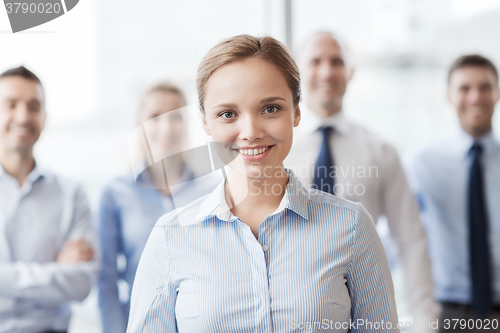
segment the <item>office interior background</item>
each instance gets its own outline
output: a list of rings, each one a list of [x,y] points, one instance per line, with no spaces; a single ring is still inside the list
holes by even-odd
[[[197,105],[195,78],[198,64],[208,49],[221,39],[238,34],[270,35],[284,42],[294,50],[306,36],[317,30],[332,30],[347,40],[356,69],[344,101],[345,113],[395,145],[402,157],[412,149],[427,142],[451,135],[458,129],[458,123],[454,111],[446,100],[446,78],[448,66],[457,56],[467,53],[479,53],[489,57],[500,67],[500,0],[257,0],[253,1],[211,0],[176,1],[172,0],[81,0],[75,9],[57,20],[21,33],[11,34],[6,13],[0,10],[0,71],[23,64],[36,73],[45,85],[48,115],[46,128],[36,148],[37,163],[83,183],[94,209],[100,187],[111,178],[130,171],[129,135],[136,125],[136,114],[141,93],[149,84],[166,79],[179,84],[186,92],[189,104]],[[70,332],[100,332],[96,297],[94,291],[83,304],[76,305]],[[410,314],[406,306],[401,273],[395,264],[394,275],[400,317],[405,318]],[[193,116],[190,121],[190,137],[192,142],[202,142],[199,117]],[[494,116],[494,127],[500,128],[500,115]],[[379,227],[382,234],[386,233],[383,222]]]

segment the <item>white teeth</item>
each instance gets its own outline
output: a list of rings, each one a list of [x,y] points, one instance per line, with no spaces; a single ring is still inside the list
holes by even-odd
[[[267,150],[269,148],[261,148],[257,149],[242,149],[241,148],[240,153],[245,155],[248,156],[252,156],[261,154]]]

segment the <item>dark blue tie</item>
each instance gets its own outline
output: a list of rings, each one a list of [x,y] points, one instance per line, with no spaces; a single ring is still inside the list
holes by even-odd
[[[488,237],[488,220],[487,216],[483,177],[481,162],[482,148],[481,144],[474,144],[469,151],[472,161],[470,171],[468,198],[468,204],[470,239],[470,261],[472,292],[472,307],[481,317],[486,318],[488,315],[492,305],[491,271],[490,256]]]
[[[329,193],[334,194],[335,179],[332,177],[334,170],[333,166],[334,166],[329,143],[329,136],[333,129],[329,126],[325,126],[318,129],[322,135],[322,142],[319,154],[317,161],[315,165],[313,183],[315,188],[323,191]]]

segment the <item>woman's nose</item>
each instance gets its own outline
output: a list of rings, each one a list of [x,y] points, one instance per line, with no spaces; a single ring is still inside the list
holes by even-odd
[[[255,116],[248,116],[243,119],[241,129],[240,136],[243,140],[252,141],[256,141],[262,139],[264,135],[264,130],[262,125],[263,125],[259,118]]]

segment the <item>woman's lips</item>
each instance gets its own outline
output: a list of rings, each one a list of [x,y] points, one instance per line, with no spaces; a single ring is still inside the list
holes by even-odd
[[[275,145],[271,145],[266,148],[253,148],[241,149],[240,147],[239,154],[243,159],[243,160],[250,161],[257,161],[261,160],[266,157],[269,153],[269,152],[274,146]]]

